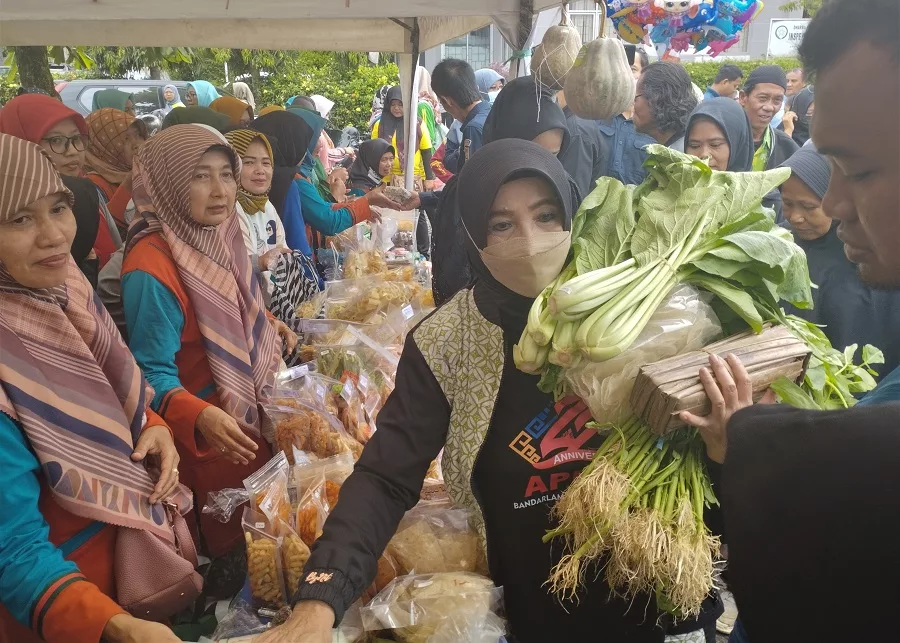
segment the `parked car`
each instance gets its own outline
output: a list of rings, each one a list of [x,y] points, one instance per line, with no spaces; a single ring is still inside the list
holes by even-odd
[[[115,89],[132,94],[136,115],[152,114],[156,110],[160,109],[165,106],[163,91],[164,86],[169,84],[176,85],[183,100],[188,81],[113,79],[111,80],[85,80],[57,81],[55,87],[65,105],[85,116],[91,112],[94,94],[98,91],[106,89]]]

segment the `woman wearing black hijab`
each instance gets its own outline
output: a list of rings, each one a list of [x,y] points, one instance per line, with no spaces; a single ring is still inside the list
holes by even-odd
[[[570,152],[571,139],[563,109],[555,101],[552,94],[539,90],[532,76],[518,78],[508,83],[499,94],[494,102],[483,129],[483,140],[485,145],[494,141],[513,138],[533,141],[557,156],[570,176],[574,178],[579,176],[577,160],[580,156]],[[590,193],[592,187],[589,179],[577,184],[580,197]]]
[[[387,141],[380,139],[366,140],[360,145],[357,155],[349,170],[349,186],[352,192],[358,196],[366,193],[382,184],[384,177],[390,176],[395,156],[395,150]]]
[[[261,640],[301,640],[327,631],[375,578],[377,561],[405,512],[417,503],[425,472],[441,449],[446,488],[456,506],[471,509],[471,523],[481,535],[491,579],[503,588],[507,623],[515,643],[546,643],[550,641],[613,641],[617,643],[663,642],[665,632],[657,626],[657,613],[643,601],[630,602],[613,597],[602,579],[591,580],[579,603],[562,605],[542,586],[561,551],[541,540],[552,524],[549,511],[556,498],[591,459],[603,436],[585,427],[591,413],[575,396],[558,401],[538,389],[538,376],[520,372],[511,357],[536,294],[556,277],[569,254],[571,222],[575,206],[567,173],[554,156],[532,142],[510,139],[486,145],[468,161],[459,176],[457,206],[466,231],[466,245],[475,278],[474,284],[437,310],[409,334],[399,364],[395,389],[380,412],[378,429],[344,486],[304,571],[305,582],[301,584],[292,620]]]
[[[721,97],[702,101],[690,115],[685,135],[685,153],[698,157],[706,161],[713,170],[736,172],[751,172],[755,148],[754,147],[751,126],[745,111],[737,102],[731,99]],[[776,188],[763,199],[763,206],[774,209],[778,223],[783,220],[781,194]]]
[[[558,158],[568,174],[571,192],[576,201],[576,209],[582,197],[591,191],[590,177],[579,171],[577,159],[583,156],[570,148],[570,136],[564,112],[550,94],[538,90],[532,76],[515,79],[506,85],[495,100],[484,126],[483,133],[484,145],[500,140],[519,139],[534,142]],[[459,193],[452,179],[445,189],[435,219],[432,239],[433,289],[436,303],[441,304],[471,283],[472,275],[465,249],[466,239],[462,225],[456,213],[458,209],[456,202]],[[581,184],[576,183],[574,176],[582,176]]]

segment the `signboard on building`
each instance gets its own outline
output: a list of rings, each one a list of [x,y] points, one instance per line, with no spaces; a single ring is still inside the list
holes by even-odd
[[[809,19],[771,19],[768,42],[768,56],[795,56],[809,23]]]

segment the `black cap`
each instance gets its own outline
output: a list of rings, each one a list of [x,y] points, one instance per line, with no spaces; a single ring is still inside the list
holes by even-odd
[[[775,84],[786,90],[787,88],[787,80],[785,71],[780,66],[774,65],[763,65],[753,70],[748,76],[744,86],[745,91],[750,91],[755,86],[759,84],[766,83]]]

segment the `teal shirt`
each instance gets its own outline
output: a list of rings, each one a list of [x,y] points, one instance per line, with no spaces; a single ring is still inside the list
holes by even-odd
[[[150,407],[157,412],[163,399],[171,390],[182,387],[174,357],[181,348],[181,340],[185,319],[175,295],[155,277],[137,269],[122,276],[122,300],[129,337],[129,348],[155,393]],[[198,399],[207,400],[215,391],[215,386],[211,385],[197,394]]]
[[[40,487],[40,465],[19,426],[5,414],[0,413],[0,535],[0,603],[6,607],[17,621],[30,629],[32,612],[35,605],[50,585],[62,577],[79,571],[75,564],[64,559],[63,552],[49,541],[49,526],[39,509]]]
[[[352,226],[353,219],[349,209],[345,208],[333,210],[330,204],[323,200],[316,187],[311,183],[303,179],[295,179],[294,183],[299,187],[302,211],[305,222],[318,232],[326,236],[333,236]]]
[[[868,406],[900,401],[900,368],[896,368],[883,379],[877,386],[877,387],[864,396],[857,406],[861,405]]]

